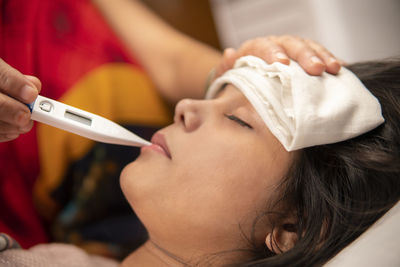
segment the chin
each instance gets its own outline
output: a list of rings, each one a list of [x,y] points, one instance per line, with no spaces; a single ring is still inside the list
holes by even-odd
[[[136,203],[141,202],[157,193],[157,190],[159,190],[160,176],[160,171],[153,165],[146,161],[142,161],[137,159],[137,160],[125,166],[121,173],[120,178],[120,185],[125,197],[132,206]]]
[[[149,167],[150,166],[144,166],[147,165],[146,162],[141,161],[139,156],[136,160],[126,165],[121,172],[120,177],[121,186],[124,187],[125,182],[126,183],[133,183],[133,180],[141,179],[139,178],[144,176],[142,175],[146,175],[146,169],[148,173]]]
[[[135,170],[134,162],[131,163],[125,166],[121,172],[120,177],[120,185],[123,192],[126,198],[129,200],[128,197],[130,194],[131,189],[133,181],[135,175],[133,174],[135,173],[134,168]]]

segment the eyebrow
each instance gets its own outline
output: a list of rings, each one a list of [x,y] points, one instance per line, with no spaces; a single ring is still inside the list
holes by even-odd
[[[218,97],[225,89],[228,85],[228,83],[226,83],[222,85],[214,95],[213,99],[214,97],[214,99]]]
[[[246,114],[247,112],[250,120],[251,125],[250,125],[252,129],[256,130],[257,128],[264,127],[264,126],[268,128],[265,123],[262,119],[261,117],[250,102],[249,102],[247,98],[239,89],[235,88],[237,90],[239,90],[243,97],[248,101],[248,105],[250,105],[246,108]],[[216,93],[214,96],[214,99],[220,96],[225,90],[230,83],[226,83],[221,86],[221,87]],[[252,111],[249,110],[249,108],[252,108]],[[243,121],[244,123],[249,124],[247,123]]]

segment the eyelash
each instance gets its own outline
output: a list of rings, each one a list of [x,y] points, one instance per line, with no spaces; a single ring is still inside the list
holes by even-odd
[[[224,114],[224,116],[231,120],[236,122],[241,125],[241,126],[246,127],[250,129],[253,129],[253,127],[244,121],[234,115],[230,114]]]

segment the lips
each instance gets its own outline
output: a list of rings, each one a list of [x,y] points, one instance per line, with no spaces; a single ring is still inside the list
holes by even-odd
[[[151,143],[156,146],[157,146],[162,149],[166,156],[171,159],[171,155],[167,144],[165,139],[164,135],[158,132],[156,133],[155,133],[151,139]]]

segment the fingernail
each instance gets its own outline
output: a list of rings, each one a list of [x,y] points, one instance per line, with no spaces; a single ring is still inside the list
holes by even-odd
[[[277,52],[275,55],[277,59],[281,59],[284,60],[288,59],[287,55],[281,52]]]
[[[337,59],[332,57],[331,56],[328,60],[328,63],[339,63]]]
[[[311,58],[311,62],[317,64],[323,64],[322,60],[318,57],[316,56],[312,56]]]
[[[26,103],[30,103],[30,102],[34,101],[34,99],[36,95],[36,90],[32,87],[28,85],[24,85],[21,91],[21,97]]]
[[[329,58],[327,64],[329,65],[333,65],[333,64],[338,67],[340,67],[340,62],[335,58]]]
[[[18,112],[16,119],[17,124],[20,125],[26,125],[28,122],[30,118],[30,114],[29,113],[24,111],[19,111],[21,112]]]
[[[340,71],[341,65],[339,61],[335,58],[332,57],[332,58],[327,59],[327,63],[326,64],[327,68],[327,72],[332,74],[336,74]]]

